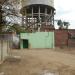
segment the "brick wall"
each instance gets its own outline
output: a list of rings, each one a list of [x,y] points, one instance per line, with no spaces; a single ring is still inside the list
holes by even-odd
[[[59,46],[57,47],[62,46],[67,46],[68,44],[68,36],[67,32],[69,31],[66,30],[55,30],[55,46]]]
[[[75,30],[73,29],[72,29],[68,31],[69,36],[68,41],[68,46],[71,47],[75,47]]]
[[[75,47],[75,38],[71,38],[72,35],[75,35],[75,29],[71,29],[67,30],[55,30],[55,46],[58,47],[66,46],[69,47]]]

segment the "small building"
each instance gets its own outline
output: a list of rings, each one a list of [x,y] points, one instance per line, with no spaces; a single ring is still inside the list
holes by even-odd
[[[54,43],[55,45],[54,40],[54,32],[36,32],[34,33],[20,33],[20,47],[21,49],[26,48],[31,48],[29,49],[34,48],[54,48]]]

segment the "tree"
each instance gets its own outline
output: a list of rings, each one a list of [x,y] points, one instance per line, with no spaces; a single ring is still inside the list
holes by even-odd
[[[3,4],[8,0],[0,0],[0,24],[4,23],[3,22],[2,17],[3,10],[2,9]]]
[[[18,19],[21,18],[16,8],[15,9],[13,2],[12,4],[9,0],[3,4],[2,9],[4,12],[3,16],[3,20],[7,21],[5,22],[8,23],[13,23],[13,24],[18,22]]]
[[[65,22],[64,20],[63,24],[64,22],[65,29],[69,29],[68,28],[70,24],[69,22]]]
[[[5,12],[0,14],[2,15],[0,17],[2,21],[0,22],[0,26],[1,30],[0,28],[1,31],[0,32],[8,32],[6,31],[10,30],[12,29],[8,29],[14,26],[12,25],[16,25],[15,24],[19,26],[21,25],[21,20],[22,18],[20,14],[19,13],[18,9],[15,7],[18,5],[14,5],[13,0],[8,0],[4,2],[1,6],[1,11]],[[3,20],[3,24],[2,22]],[[13,29],[15,28],[11,28]],[[18,1],[19,1],[20,0],[18,0]],[[16,1],[15,2],[16,4]]]
[[[7,29],[7,32],[14,32],[14,31],[19,34],[21,32],[25,32],[25,28],[21,26],[17,25],[19,24],[15,24],[11,26],[9,26],[11,27]]]
[[[65,21],[59,20],[58,20],[57,24],[59,27],[59,29],[68,29],[68,28],[70,24],[70,23]]]
[[[0,34],[2,31],[2,29],[4,25],[3,22],[4,24],[2,17],[2,12],[3,14],[2,8],[2,4],[0,4]]]
[[[2,6],[0,4],[0,25],[2,22]]]
[[[62,20],[58,20],[57,24],[59,27],[59,29],[63,29],[63,24]]]

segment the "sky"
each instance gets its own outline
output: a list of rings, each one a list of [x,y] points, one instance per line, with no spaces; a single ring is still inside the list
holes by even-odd
[[[58,19],[56,20],[60,19],[64,21],[66,21],[70,22],[69,30],[70,29],[75,29],[75,0],[54,0],[54,6],[56,10],[55,13],[56,11],[55,18],[56,19]],[[57,27],[57,26],[56,25],[56,27]]]

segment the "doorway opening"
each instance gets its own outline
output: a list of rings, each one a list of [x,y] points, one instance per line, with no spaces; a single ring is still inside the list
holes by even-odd
[[[29,44],[28,45],[28,41],[29,40],[25,39],[23,41],[23,48],[28,48]]]

